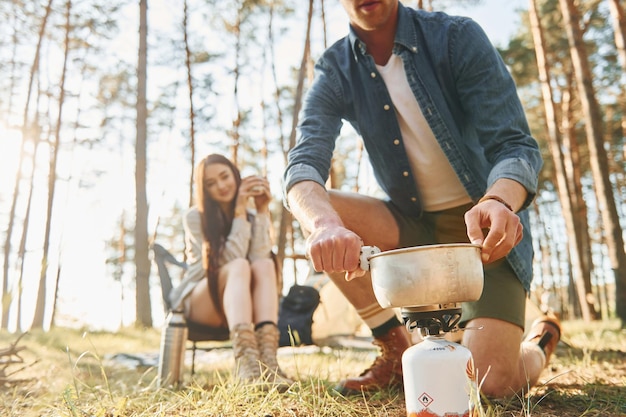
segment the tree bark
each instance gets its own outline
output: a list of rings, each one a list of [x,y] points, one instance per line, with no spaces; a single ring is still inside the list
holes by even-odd
[[[195,112],[193,99],[194,95],[194,89],[192,72],[191,67],[191,54],[188,37],[188,1],[184,0],[183,15],[183,29],[185,53],[185,63],[187,74],[188,95],[189,103],[189,121],[190,125],[189,129],[190,139],[190,149],[191,153],[190,158],[189,193],[189,206],[190,208],[193,204],[194,171],[196,162],[195,135]]]
[[[35,77],[39,69],[39,64],[41,48],[45,33],[48,20],[51,13],[53,0],[49,0],[40,26],[37,45],[35,51],[33,62],[30,69],[28,86],[23,115],[22,134],[22,138],[20,154],[13,192],[12,202],[9,217],[9,221],[6,234],[4,248],[2,310],[2,328],[6,328],[8,324],[8,311],[10,306],[11,300],[7,293],[5,287],[8,282],[8,274],[11,249],[11,240],[15,223],[18,199],[20,191],[20,184],[22,177],[22,166],[26,153],[26,142],[31,133],[28,115],[30,108],[30,99]]]
[[[280,145],[283,161],[286,166],[287,160],[288,145],[285,144],[283,113],[280,100],[281,96],[280,87],[276,70],[275,43],[273,30],[274,24],[275,6],[275,2],[271,1],[269,7],[268,40],[269,62],[274,92],[273,93],[276,115],[276,123],[277,131],[279,136],[277,140]],[[289,214],[282,203],[279,205],[280,213],[277,238],[276,240],[277,246],[276,254],[279,265],[283,266],[284,262],[285,250],[287,242],[287,224],[284,220]],[[282,291],[283,278],[281,276],[279,292]]]
[[[626,254],[613,191],[609,176],[608,158],[604,146],[600,109],[596,99],[592,84],[592,76],[586,51],[579,25],[579,14],[573,0],[559,0],[560,7],[564,18],[564,27],[567,34],[576,80],[585,120],[585,128],[589,150],[590,164],[595,186],[595,191],[601,217],[612,270],[614,274],[616,289],[616,313],[622,322],[622,326],[626,327]]]
[[[15,285],[17,292],[17,304],[15,314],[16,330],[21,331],[22,315],[22,298],[24,286],[24,269],[27,243],[29,234],[33,197],[34,185],[34,181],[37,165],[33,163],[31,164],[30,179],[28,189],[27,201],[17,256],[17,263],[18,267],[17,276],[17,285]],[[38,153],[41,142],[39,134],[33,136],[34,147],[31,158],[34,162]],[[38,113],[37,113],[33,124],[38,126],[39,122]]]
[[[291,131],[288,144],[288,149],[292,149],[295,144],[298,121],[298,115],[301,107],[304,87],[304,82],[306,71],[306,65],[310,55],[310,41],[312,18],[314,6],[314,0],[309,0],[309,6],[307,18],[306,34],[301,63],[298,74],[298,79],[294,101],[293,115]],[[290,212],[282,205],[281,212],[279,229],[278,250],[277,254],[278,260],[282,264],[285,256],[286,238],[288,223],[292,222],[293,218]]]
[[[136,301],[136,324],[143,327],[152,327],[151,304],[149,282],[150,271],[149,248],[147,225],[148,209],[146,187],[147,161],[147,101],[146,96],[147,74],[147,16],[148,0],[140,0],[139,7],[140,24],[139,29],[139,44],[137,73],[136,132],[135,163],[136,207],[135,233]]]
[[[51,143],[52,148],[49,152],[48,193],[47,200],[46,221],[44,234],[39,285],[34,316],[32,324],[32,328],[43,328],[46,303],[49,252],[54,196],[57,176],[56,171],[60,143],[63,109],[65,102],[65,85],[68,59],[70,51],[71,15],[72,4],[71,0],[66,0],[66,17],[64,47],[64,57],[63,66],[60,78],[59,89],[58,111],[54,139]]]
[[[566,87],[562,90],[561,115],[562,149],[568,154],[564,159],[566,176],[569,189],[578,191],[570,194],[572,203],[572,210],[575,229],[577,233],[575,241],[580,259],[580,265],[585,282],[585,291],[589,292],[593,287],[591,283],[592,269],[591,239],[589,233],[588,208],[582,194],[583,189],[579,147],[576,137],[576,123],[572,109],[572,76],[566,76]],[[573,306],[572,311],[578,313],[582,307],[579,303]],[[596,317],[599,318],[598,313],[596,308]]]
[[[614,36],[620,62],[622,68],[621,87],[619,98],[619,103],[622,117],[620,125],[621,131],[622,145],[626,136],[626,14],[620,0],[609,0],[609,5],[613,21]],[[623,170],[618,167],[616,174],[616,189],[618,193],[618,201],[623,201],[623,196],[620,196],[619,191],[624,188],[625,183],[624,180],[625,176]],[[622,146],[622,151],[620,156],[622,161],[626,161],[626,146]]]
[[[232,124],[232,130],[231,134],[232,138],[231,151],[231,159],[237,166],[238,162],[238,153],[240,141],[240,128],[242,121],[242,113],[239,101],[240,56],[241,52],[241,17],[245,6],[241,1],[237,1],[237,10],[236,21],[233,27],[236,39],[235,44],[235,65],[233,69],[234,82],[233,97],[235,107],[234,112],[234,118]]]
[[[556,184],[566,227],[569,252],[570,256],[572,277],[576,286],[579,299],[581,304],[583,319],[589,321],[596,318],[596,314],[592,298],[587,295],[592,293],[590,276],[584,276],[579,248],[577,242],[580,234],[579,225],[575,220],[572,198],[575,191],[568,186],[564,162],[565,154],[563,150],[561,136],[558,129],[558,125],[551,85],[550,74],[550,66],[546,57],[545,42],[542,28],[536,5],[535,0],[529,0],[529,16],[534,43],[542,92],[548,132],[548,143],[555,169]]]

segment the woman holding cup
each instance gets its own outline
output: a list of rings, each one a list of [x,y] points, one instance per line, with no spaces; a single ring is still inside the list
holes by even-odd
[[[282,371],[278,364],[276,354],[280,334],[276,325],[278,313],[278,282],[275,263],[272,255],[271,226],[269,207],[271,196],[268,179],[255,175],[241,178],[239,169],[227,158],[218,154],[211,154],[204,158],[195,168],[196,202],[185,214],[183,220],[187,258],[189,267],[180,285],[171,292],[172,307],[181,306],[188,320],[214,327],[227,326],[232,340],[235,360],[234,377],[245,383],[267,383],[286,388],[293,383]],[[252,201],[254,210],[248,208]]]

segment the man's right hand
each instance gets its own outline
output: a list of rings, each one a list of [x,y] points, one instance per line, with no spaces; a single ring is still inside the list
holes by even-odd
[[[335,272],[346,272],[346,280],[350,280],[364,275],[366,272],[359,267],[360,250],[363,245],[362,239],[355,233],[339,225],[331,225],[317,227],[307,239],[307,254],[314,267],[315,271],[332,273]]]

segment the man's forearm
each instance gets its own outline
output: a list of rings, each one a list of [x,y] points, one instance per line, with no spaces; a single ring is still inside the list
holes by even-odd
[[[335,225],[343,226],[343,223],[330,202],[329,195],[323,187],[314,181],[303,181],[295,184],[289,191],[287,195],[289,206],[294,217],[299,221],[302,228],[307,231],[311,232],[319,227]]]

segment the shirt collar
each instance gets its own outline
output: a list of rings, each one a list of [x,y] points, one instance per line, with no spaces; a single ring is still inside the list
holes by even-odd
[[[396,32],[394,43],[396,48],[400,46],[405,48],[413,53],[417,53],[418,49],[417,34],[417,28],[411,24],[411,18],[407,9],[403,4],[399,2],[398,7],[398,26]],[[365,55],[367,49],[365,43],[360,40],[351,25],[348,37],[355,60],[358,62],[360,55]]]

